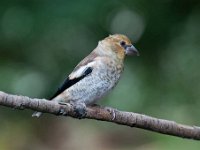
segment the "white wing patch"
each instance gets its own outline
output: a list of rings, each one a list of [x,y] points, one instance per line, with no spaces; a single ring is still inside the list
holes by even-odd
[[[93,67],[95,63],[96,62],[91,62],[86,65],[84,66],[81,66],[78,70],[74,71],[69,75],[69,79],[72,79],[81,77],[84,73],[88,67]]]

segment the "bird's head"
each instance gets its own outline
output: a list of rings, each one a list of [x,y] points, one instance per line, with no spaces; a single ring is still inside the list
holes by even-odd
[[[123,60],[126,54],[127,55],[134,55],[139,56],[139,53],[137,49],[132,45],[130,40],[129,40],[127,36],[120,34],[115,34],[107,37],[101,41],[100,41],[98,46],[101,54],[110,56],[111,57],[115,56],[119,59]]]

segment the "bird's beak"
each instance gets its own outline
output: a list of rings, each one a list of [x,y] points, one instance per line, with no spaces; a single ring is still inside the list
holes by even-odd
[[[126,45],[125,50],[126,55],[134,55],[139,56],[140,55],[138,50],[132,45]]]

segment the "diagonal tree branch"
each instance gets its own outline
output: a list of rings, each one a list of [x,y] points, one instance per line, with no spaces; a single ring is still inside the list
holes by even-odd
[[[94,107],[87,107],[86,110],[86,114],[83,118],[94,119],[104,121],[111,122],[132,127],[135,127],[160,133],[180,137],[198,140],[200,140],[200,127],[194,126],[190,126],[179,124],[175,122],[161,119],[159,119],[140,114],[129,112],[120,111],[115,109],[109,108],[109,109],[97,106],[92,106]],[[74,108],[72,105],[61,105],[55,102],[46,100],[47,99],[41,99],[31,98],[24,96],[20,96],[8,94],[5,93],[0,91],[0,105],[18,109],[30,109],[47,113],[58,115],[60,111],[62,111],[66,112],[66,115],[72,117],[77,118]]]

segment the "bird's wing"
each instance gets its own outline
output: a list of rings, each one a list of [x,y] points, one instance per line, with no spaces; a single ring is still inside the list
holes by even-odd
[[[54,98],[60,94],[68,88],[72,86],[84,78],[88,75],[92,73],[93,67],[94,63],[95,64],[94,60],[97,56],[94,54],[90,54],[89,56],[84,59],[77,65],[73,71],[67,78],[63,83],[58,89],[54,95],[50,98],[50,100]]]

